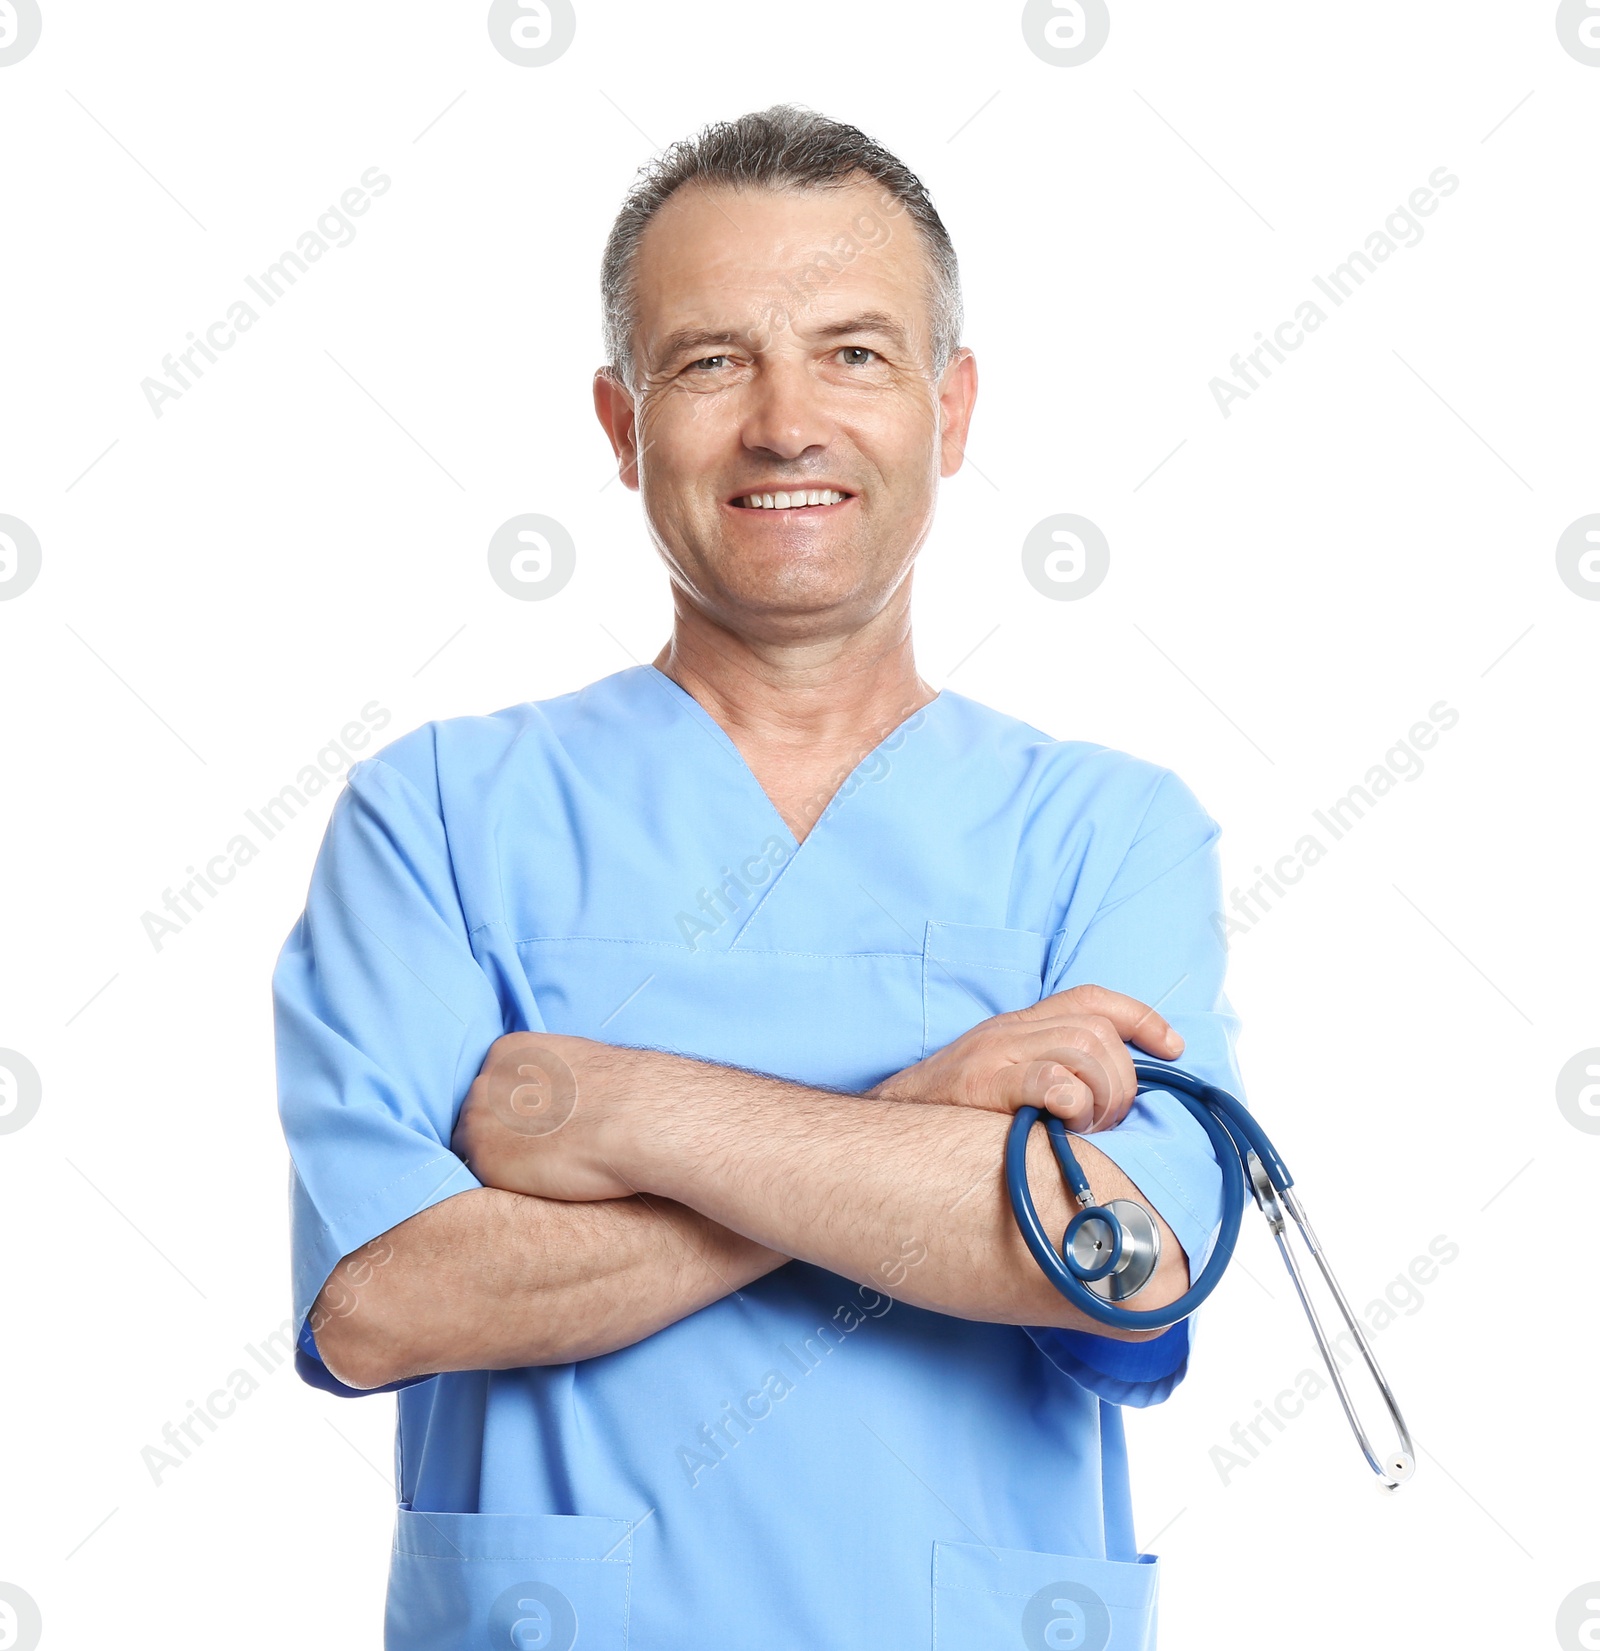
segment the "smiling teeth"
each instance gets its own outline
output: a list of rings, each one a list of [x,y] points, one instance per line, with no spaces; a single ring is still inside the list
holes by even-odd
[[[744,496],[738,501],[744,508],[780,509],[813,505],[824,505],[842,502],[846,495],[836,490],[807,490],[803,491],[768,493]]]

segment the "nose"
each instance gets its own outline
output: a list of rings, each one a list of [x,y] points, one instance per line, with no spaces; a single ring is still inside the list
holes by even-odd
[[[762,359],[746,393],[740,437],[748,450],[766,452],[784,460],[797,459],[812,448],[826,449],[835,429],[824,407],[820,386],[814,381],[804,359],[785,352],[770,352]]]

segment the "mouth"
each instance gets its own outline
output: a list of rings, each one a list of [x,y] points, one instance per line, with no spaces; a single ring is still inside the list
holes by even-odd
[[[841,509],[853,500],[855,495],[843,489],[824,487],[820,488],[764,490],[737,495],[725,502],[730,508],[785,519],[821,517]]]

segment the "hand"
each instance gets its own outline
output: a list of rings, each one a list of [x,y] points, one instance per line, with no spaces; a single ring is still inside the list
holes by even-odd
[[[581,1038],[557,1034],[518,1032],[500,1037],[491,1047],[461,1109],[450,1145],[484,1185],[527,1195],[571,1201],[588,1201],[627,1197],[635,1191],[608,1165],[603,1141],[608,1123],[614,1125],[630,1097],[640,1094],[642,1073],[635,1070],[652,1052],[619,1048]]]
[[[1046,998],[1033,1006],[986,1020],[933,1055],[880,1083],[867,1093],[882,1098],[1012,1112],[1028,1104],[1060,1117],[1070,1130],[1083,1133],[1114,1127],[1126,1115],[1137,1093],[1137,1082],[1124,1039],[1160,1058],[1175,1058],[1184,1049],[1183,1039],[1155,1010],[1124,994],[1084,984]]]

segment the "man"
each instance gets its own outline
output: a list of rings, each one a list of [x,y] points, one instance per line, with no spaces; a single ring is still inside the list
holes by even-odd
[[[663,155],[628,197],[603,261],[609,364],[595,377],[595,407],[673,580],[674,633],[655,661],[557,699],[425,725],[352,768],[274,978],[283,1118],[294,1162],[295,1284],[302,1375],[333,1392],[399,1389],[399,1508],[387,1621],[390,1648],[922,1648],[1153,1645],[1155,1562],[1135,1547],[1119,1406],[1162,1400],[1184,1373],[1188,1324],[1156,1336],[1101,1331],[1057,1295],[1022,1244],[1000,1178],[1010,1113],[1031,1102],[1067,1120],[1097,1201],[1134,1197],[1155,1211],[1162,1253],[1137,1307],[1174,1302],[1218,1225],[1220,1177],[1203,1134],[1169,1093],[1135,1094],[1129,1045],[1239,1092],[1215,910],[1217,827],[1172,773],[1104,747],[1058,740],[919,679],[909,636],[910,575],[943,477],[958,470],[977,389],[948,236],[916,177],[854,129],[786,105],[715,128]],[[1060,1234],[1074,1206],[1037,1130],[1029,1177],[1048,1229]]]

